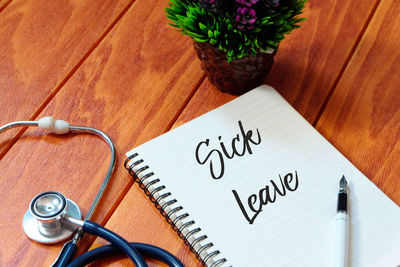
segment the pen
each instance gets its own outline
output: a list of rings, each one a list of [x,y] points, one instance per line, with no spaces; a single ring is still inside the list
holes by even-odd
[[[347,203],[348,185],[346,180],[344,176],[340,180],[339,186],[340,185],[339,189],[337,207],[337,213],[335,218],[336,230],[336,242],[335,246],[336,251],[335,260],[336,261],[335,266],[338,267],[346,267],[348,263],[348,220]]]

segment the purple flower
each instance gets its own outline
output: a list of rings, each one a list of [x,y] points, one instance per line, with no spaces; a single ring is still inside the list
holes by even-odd
[[[260,0],[236,0],[236,2],[242,5],[244,5],[250,7],[258,2]]]
[[[256,12],[255,10],[251,8],[243,7],[244,8],[239,7],[237,10],[236,21],[237,28],[240,30],[250,30],[254,28],[254,22],[255,24],[257,18],[256,16]]]

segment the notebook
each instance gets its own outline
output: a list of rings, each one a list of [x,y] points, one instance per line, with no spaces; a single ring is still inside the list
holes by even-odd
[[[263,85],[212,111],[195,119],[128,152],[125,166],[167,221],[203,263],[209,266],[332,266],[334,261],[334,223],[340,179],[344,174],[349,184],[350,235],[349,244],[349,266],[398,266],[400,262],[400,208],[355,167],[325,139],[271,87]]]

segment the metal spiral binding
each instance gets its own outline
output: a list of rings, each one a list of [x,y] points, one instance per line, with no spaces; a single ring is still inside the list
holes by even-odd
[[[167,198],[171,196],[171,192],[162,192],[167,188],[163,185],[157,186],[155,185],[161,181],[158,179],[153,177],[155,174],[151,172],[144,174],[144,171],[149,170],[149,166],[145,165],[143,166],[139,166],[144,163],[144,159],[134,159],[138,157],[138,153],[134,153],[127,158],[124,163],[124,167],[128,170],[129,173],[134,179],[160,212],[161,214],[182,239],[183,239],[185,243],[196,256],[198,260],[202,261],[203,266],[207,266],[206,262],[210,259],[215,257],[221,253],[217,250],[208,252],[203,260],[201,254],[214,246],[213,243],[207,243],[196,249],[195,247],[208,238],[205,234],[198,237],[194,236],[201,232],[201,228],[196,228],[190,229],[195,225],[195,221],[191,220],[184,222],[184,220],[191,216],[187,213],[177,214],[184,209],[182,206],[177,206],[173,207],[173,205],[177,203],[176,199],[167,200]],[[209,267],[215,267],[222,266],[227,260],[223,258],[214,261]],[[191,241],[188,240],[193,236],[195,238]],[[154,179],[147,182],[147,180],[152,178]],[[156,193],[161,194],[156,197]],[[138,169],[133,170],[136,166]],[[164,199],[165,203],[161,204]],[[141,178],[139,174],[143,174]],[[188,232],[184,233],[185,229]],[[151,190],[149,188],[153,186]],[[179,226],[177,225],[183,223]]]

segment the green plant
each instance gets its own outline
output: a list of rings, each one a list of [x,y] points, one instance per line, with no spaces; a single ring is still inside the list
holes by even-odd
[[[228,61],[244,57],[250,54],[255,56],[258,51],[268,51],[270,48],[277,49],[280,42],[284,39],[284,35],[289,33],[294,29],[299,27],[299,23],[305,19],[297,17],[303,11],[306,0],[170,0],[166,13],[171,25],[197,42],[206,42],[224,51]]]

